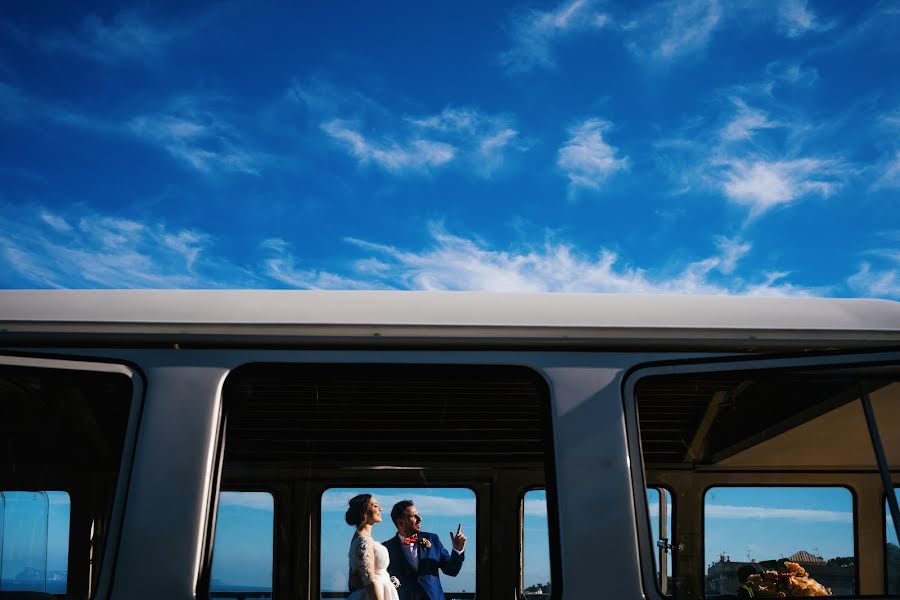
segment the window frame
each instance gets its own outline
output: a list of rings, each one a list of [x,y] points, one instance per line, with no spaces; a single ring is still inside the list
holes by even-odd
[[[61,354],[61,355],[0,350],[0,366],[52,370],[81,371],[125,376],[131,383],[131,394],[129,399],[128,414],[115,486],[108,513],[108,521],[102,554],[91,558],[88,580],[90,599],[108,598],[111,592],[116,566],[116,558],[120,544],[128,491],[132,474],[139,429],[147,387],[146,377],[136,364],[124,360]],[[72,490],[61,485],[57,490],[68,492],[72,506]],[[73,540],[70,532],[68,561],[72,559],[71,546]]]
[[[706,516],[705,512],[706,504],[706,496],[712,488],[821,488],[844,489],[850,492],[852,516],[852,541],[853,547],[855,595],[834,595],[829,597],[838,598],[864,598],[872,596],[864,596],[859,593],[860,581],[858,514],[858,497],[855,489],[848,485],[822,483],[802,484],[778,483],[758,483],[752,484],[731,483],[709,484],[702,489],[703,511],[700,530],[700,554],[705,557],[706,545]],[[704,585],[703,597],[711,600],[721,596],[707,596],[705,592],[706,575],[704,571],[702,578]]]
[[[676,524],[675,513],[676,515],[676,496],[672,488],[666,484],[659,484],[645,487],[645,502],[646,500],[646,490],[653,489],[661,489],[667,492],[671,501],[671,509],[669,517],[671,524],[669,535],[669,543],[671,550],[669,560],[672,570],[672,574],[671,578],[673,582],[677,580],[677,563],[674,559],[675,554]],[[650,524],[649,503],[647,506],[648,527],[648,531],[650,538],[651,549],[655,550],[658,548],[656,545],[657,540],[653,539],[652,532],[652,525]],[[670,599],[674,597],[673,591],[663,594],[658,581],[657,588],[662,598],[666,598]],[[655,571],[656,565],[655,553],[653,558]]]
[[[620,391],[626,432],[627,448],[632,484],[632,498],[637,536],[639,568],[641,575],[641,586],[646,596],[654,600],[667,600],[661,594],[655,582],[654,562],[647,543],[650,537],[649,513],[646,500],[646,482],[635,389],[638,383],[648,377],[664,375],[682,375],[740,371],[760,371],[794,369],[826,369],[900,365],[900,352],[877,350],[856,352],[827,352],[811,354],[727,355],[714,355],[646,362],[632,366],[623,374]],[[700,580],[705,583],[705,574],[700,572]],[[858,564],[857,565],[857,586],[859,585]],[[705,589],[700,593],[705,599]],[[676,571],[673,566],[673,580]],[[855,549],[858,543],[854,538]]]

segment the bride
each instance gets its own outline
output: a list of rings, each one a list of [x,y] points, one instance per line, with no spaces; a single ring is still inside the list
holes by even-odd
[[[388,575],[389,555],[388,550],[381,544],[372,538],[372,525],[382,522],[382,510],[376,499],[371,494],[359,494],[349,501],[345,517],[347,523],[356,527],[356,531],[351,541],[349,553],[349,587],[351,592],[347,600],[400,600],[396,589],[399,585],[399,581]]]

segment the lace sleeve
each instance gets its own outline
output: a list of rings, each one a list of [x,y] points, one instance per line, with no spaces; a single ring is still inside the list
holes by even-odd
[[[351,554],[351,579],[361,584],[361,587],[365,587],[373,582],[375,571],[375,547],[370,537],[360,535],[357,539]]]

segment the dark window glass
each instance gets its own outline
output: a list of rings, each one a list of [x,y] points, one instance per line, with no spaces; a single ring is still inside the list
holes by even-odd
[[[132,396],[131,378],[120,374],[10,366],[0,366],[0,537],[0,591],[41,592],[71,598],[89,598],[96,586],[100,562],[110,526],[110,517],[127,429]]]

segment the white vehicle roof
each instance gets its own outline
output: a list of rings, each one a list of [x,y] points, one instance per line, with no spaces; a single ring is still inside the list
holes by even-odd
[[[30,338],[58,338],[139,340],[149,338],[186,342],[194,340],[251,340],[345,339],[542,341],[608,343],[613,342],[729,340],[747,342],[817,340],[817,345],[832,342],[900,344],[900,303],[888,300],[799,298],[589,294],[386,291],[134,290],[16,290],[0,292],[0,342]]]

